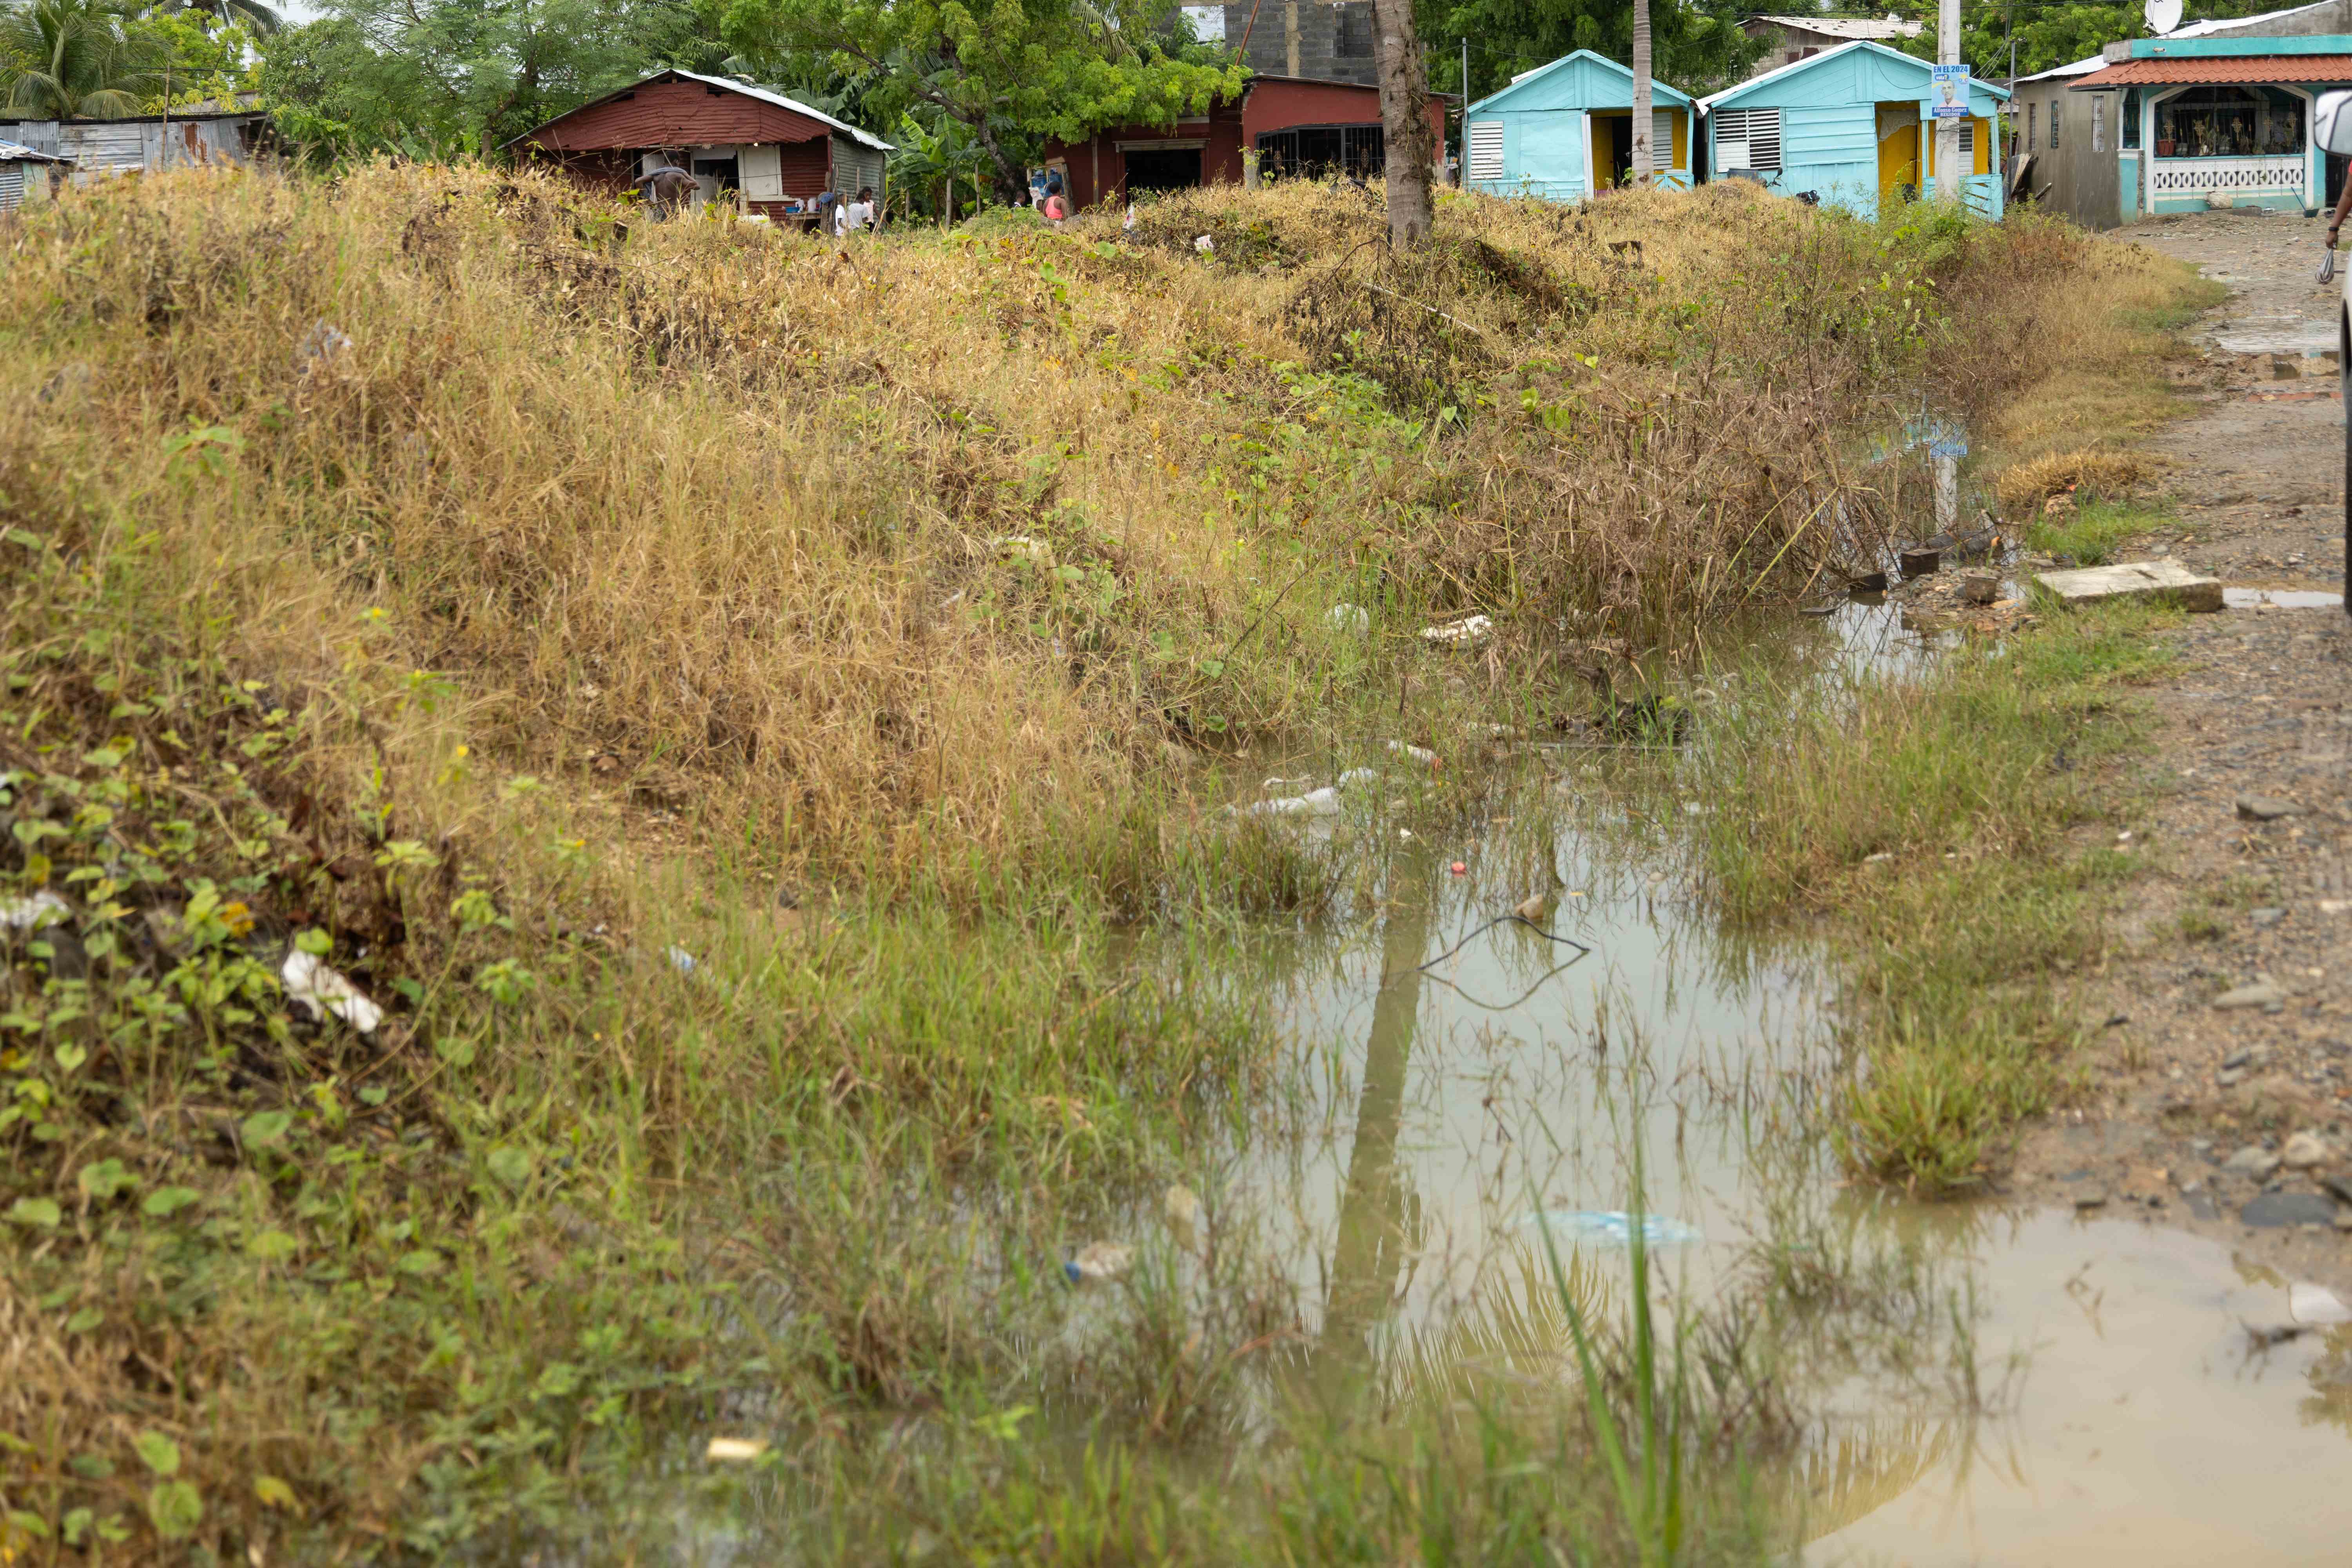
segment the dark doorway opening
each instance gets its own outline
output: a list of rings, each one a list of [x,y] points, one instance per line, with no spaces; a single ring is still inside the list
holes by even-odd
[[[1377,124],[1301,127],[1260,134],[1256,140],[1261,174],[1279,178],[1315,177],[1339,172],[1363,181],[1382,174],[1385,165],[1383,128]]]
[[[714,197],[730,195],[740,188],[739,161],[735,158],[698,158],[693,161],[691,172],[698,181],[715,182]]]
[[[1609,140],[1608,153],[1611,173],[1610,184],[1622,189],[1629,184],[1633,169],[1632,120],[1630,115],[1612,117],[1600,122],[1606,126]]]
[[[1202,153],[1200,148],[1133,149],[1124,153],[1128,192],[1169,190],[1197,187],[1202,184]]]

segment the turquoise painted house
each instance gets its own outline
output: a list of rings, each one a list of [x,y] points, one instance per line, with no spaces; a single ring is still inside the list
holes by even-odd
[[[1822,203],[1874,217],[1883,200],[1905,194],[1932,193],[1936,177],[1930,64],[1869,40],[1849,43],[1754,78],[1699,101],[1706,130],[1708,176],[1718,180],[1747,172],[1780,195],[1813,193]],[[1962,195],[1969,207],[1991,219],[2001,216],[2003,194],[1997,147],[1999,115],[2009,92],[1971,77],[1968,118],[1962,121]]]
[[[1589,50],[1580,50],[1516,78],[1508,87],[1466,109],[1467,187],[1490,194],[1573,201],[1629,181],[1633,160],[1633,74],[1627,67]],[[1687,188],[1693,184],[1694,101],[1688,95],[1654,79],[1652,89],[1654,160],[1661,183]]]

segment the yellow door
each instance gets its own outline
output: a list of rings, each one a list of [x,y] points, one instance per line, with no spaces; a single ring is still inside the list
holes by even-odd
[[[1899,199],[1917,199],[1920,187],[1920,131],[1916,121],[1906,124],[1881,139],[1878,144],[1880,204],[1886,205]]]

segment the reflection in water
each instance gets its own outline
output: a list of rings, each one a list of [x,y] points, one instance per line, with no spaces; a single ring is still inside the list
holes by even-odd
[[[1635,1148],[1660,1157],[1653,1208],[1701,1229],[1706,1244],[1669,1255],[1681,1302],[1700,1311],[1737,1292],[1746,1236],[1806,1247],[1840,1300],[1875,1296],[1866,1313],[1800,1357],[1801,1432],[1761,1479],[1803,1527],[1808,1562],[2131,1563],[2210,1560],[2242,1517],[2205,1472],[2221,1471],[2286,1512],[2297,1486],[2262,1456],[2300,1428],[2299,1463],[2341,1465],[2352,1414],[2352,1331],[2314,1336],[2249,1359],[2238,1321],[2283,1314],[2285,1282],[2242,1282],[2218,1247],[2155,1228],[1985,1205],[1917,1205],[1885,1193],[1835,1190],[1820,1141],[1802,1134],[1830,1083],[1821,1005],[1800,968],[1712,931],[1680,889],[1672,838],[1570,774],[1580,816],[1563,825],[1528,807],[1458,826],[1390,868],[1381,921],[1349,933],[1294,935],[1260,949],[1251,988],[1276,1001],[1302,1047],[1297,1091],[1270,1133],[1240,1153],[1234,1186],[1261,1193],[1316,1328],[1312,1388],[1337,1423],[1410,1404],[1441,1417],[1571,1393],[1577,1374],[1566,1314],[1525,1218],[1531,1207],[1624,1208]],[[1592,960],[1554,974],[1550,951],[1507,927],[1481,933],[1433,975],[1420,967],[1535,889],[1561,889],[1559,929],[1596,948]],[[1590,1321],[1622,1325],[1629,1308],[1622,1252],[1590,1245],[1566,1256],[1571,1292]],[[2214,1434],[2244,1451],[2221,1467],[2210,1455]]]
[[[1326,1300],[1323,1341],[1354,1361],[1370,1323],[1386,1311],[1406,1248],[1402,1225],[1405,1190],[1396,1160],[1411,1051],[1418,1016],[1431,889],[1427,863],[1421,860],[1401,879],[1383,934],[1383,981],[1375,995]],[[1328,1361],[1335,1375],[1346,1376],[1340,1362]]]

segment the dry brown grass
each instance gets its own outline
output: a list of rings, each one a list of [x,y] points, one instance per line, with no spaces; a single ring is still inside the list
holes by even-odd
[[[587,1412],[709,1400],[743,1376],[682,1258],[755,1214],[782,1158],[811,1223],[777,1244],[807,1341],[774,1368],[787,1409],[837,1410],[842,1366],[868,1399],[1078,1387],[1004,1348],[1055,1344],[1058,1310],[974,1304],[968,1215],[908,1211],[908,1192],[1038,1191],[1010,1256],[1038,1258],[1102,1216],[1088,1205],[1223,1110],[1188,1094],[1248,1079],[1262,1029],[1199,994],[1112,984],[1087,919],[1141,907],[1199,846],[1167,760],[1256,737],[1431,724],[1480,677],[1523,690],[1558,641],[1611,626],[1670,641],[1756,597],[1784,598],[1888,520],[1891,468],[1860,456],[1942,365],[1958,412],[1981,417],[2069,341],[2048,322],[2081,306],[2087,241],[2057,226],[1864,226],[1733,188],[1571,208],[1450,200],[1430,254],[1391,261],[1357,192],[1206,193],[1147,209],[1142,232],[928,236],[846,249],[718,224],[614,232],[611,212],[539,177],[388,165],[316,184],[211,173],[101,187],[0,225],[0,580],[11,813],[67,834],[39,858],[0,838],[0,891],[65,888],[83,932],[116,944],[82,983],[17,945],[0,972],[11,1007],[55,1009],[0,1044],[8,1097],[53,1119],[0,1127],[10,1218],[0,1310],[0,1504],[59,1530],[79,1507],[137,1531],[122,1556],[185,1560],[148,1529],[142,1432],[181,1444],[210,1551],[298,1561],[400,1541],[428,1557],[630,1449]],[[289,1018],[268,966],[307,928],[393,1012],[373,1045]],[[753,874],[803,861],[912,897],[857,925],[834,907],[784,922]],[[1252,840],[1205,871],[1221,903],[1309,900],[1313,866]],[[656,879],[614,851],[630,805],[677,807],[701,860]],[[1422,647],[1421,617],[1479,608],[1502,628],[1483,665]],[[254,922],[200,949],[170,925],[215,879]],[[1077,1097],[1133,1109],[1080,1149],[1035,1108]],[[594,1336],[620,1338],[572,1404],[541,1381]],[[1016,918],[952,921],[935,903],[994,888]],[[866,1130],[903,1142],[923,1180],[863,1163]],[[291,1142],[243,1143],[249,1116],[293,1113]],[[1367,641],[1331,629],[1338,599],[1372,607]],[[82,1174],[110,1159],[141,1184],[101,1197]],[[1990,331],[2032,352],[1976,358],[1947,351]],[[187,1211],[142,1208],[168,1183],[203,1194]],[[1090,1379],[1150,1376],[1130,1350]],[[157,1014],[155,987],[186,982],[186,1008]],[[224,973],[258,992],[195,993]]]
[[[2083,237],[2080,265],[2050,283],[2031,339],[2006,334],[1988,341],[1983,352],[2016,361],[2007,395],[1984,426],[2003,451],[2019,459],[2133,443],[2179,414],[2181,395],[2162,373],[2164,361],[2182,352],[2173,333],[2218,297],[2221,287],[2200,279],[2189,266],[2141,247],[2111,238]]]
[[[2126,496],[2137,485],[2147,466],[2146,460],[2132,452],[2116,449],[2085,448],[2071,452],[2053,454],[2011,465],[1993,479],[1994,491],[2007,516],[2022,517],[2036,513],[2050,497],[2082,487],[2108,499]]]
[[[1786,597],[1886,526],[1885,478],[1856,457],[1856,436],[1897,421],[1927,356],[1959,334],[1998,331],[2042,343],[2052,285],[2104,261],[2069,230],[1917,236],[1816,214],[1737,187],[1612,200],[1585,212],[1533,203],[1452,200],[1426,256],[1389,259],[1362,195],[1346,187],[1202,193],[1150,208],[1135,243],[1102,229],[833,247],[729,224],[640,225],[622,241],[594,201],[537,175],[379,165],[320,185],[207,174],[79,195],[14,229],[0,307],[16,335],[0,377],[0,438],[38,486],[87,485],[165,540],[259,660],[337,658],[316,630],[374,605],[411,665],[458,675],[472,731],[505,763],[697,808],[770,857],[817,857],[863,876],[971,880],[960,861],[1069,855],[1068,825],[1149,792],[1166,750],[1313,728],[1429,615],[1486,610],[1527,649],[1564,621],[1674,640],[1756,596]],[[239,444],[224,479],[195,477],[163,444],[194,427]],[[1338,598],[1371,604],[1396,643],[1353,649],[1321,613]],[[1959,402],[1987,404],[2028,362],[1965,359]],[[306,362],[301,345],[321,321],[350,337],[347,352]]]

